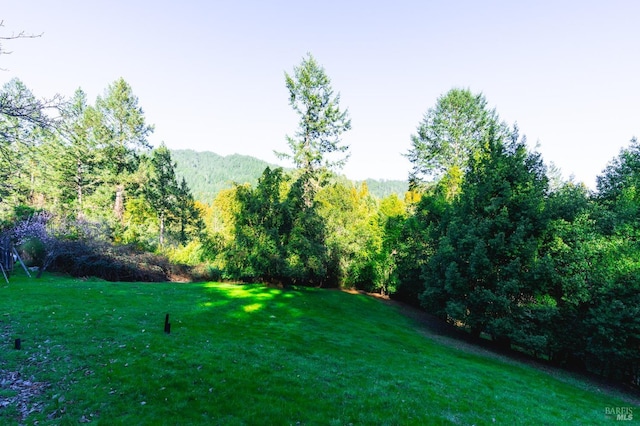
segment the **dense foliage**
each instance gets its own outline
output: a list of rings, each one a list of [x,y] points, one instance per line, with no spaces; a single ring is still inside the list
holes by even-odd
[[[437,246],[424,271],[427,279],[422,297],[424,306],[444,317],[468,327],[477,336],[484,331],[496,338],[513,339],[512,330],[519,326],[513,322],[525,314],[519,309],[527,309],[539,297],[540,290],[531,284],[542,284],[533,278],[538,251],[538,243],[546,226],[546,218],[543,212],[543,202],[547,184],[543,166],[539,158],[528,153],[524,142],[515,135],[507,141],[497,138],[495,133],[490,133],[470,165],[459,195],[444,214],[442,222],[434,234],[437,238]]]
[[[175,174],[175,165],[167,148],[163,145],[152,150],[147,140],[154,127],[146,124],[144,113],[132,89],[122,78],[109,85],[93,106],[89,103],[84,92],[79,88],[69,102],[58,104],[60,115],[54,123],[50,120],[38,121],[39,114],[44,114],[43,107],[20,81],[14,80],[4,86],[0,95],[7,103],[5,108],[14,112],[0,114],[0,133],[10,135],[2,138],[3,161],[0,165],[0,175],[4,177],[0,192],[0,218],[9,225],[24,219],[25,213],[44,211],[54,219],[51,223],[66,223],[72,220],[94,224],[104,230],[103,238],[113,243],[125,243],[151,250],[170,244],[183,244],[200,237],[201,223],[200,212],[185,182],[179,182]],[[72,239],[76,237],[71,229],[58,229],[57,238]],[[27,117],[21,116],[23,110],[31,111]]]
[[[514,129],[510,135],[501,128],[491,128],[477,136],[461,174],[458,163],[443,168],[442,177],[427,184],[413,214],[406,220],[399,248],[397,271],[399,286],[396,296],[422,306],[427,310],[479,337],[486,337],[507,348],[513,348],[567,367],[591,371],[634,386],[640,385],[640,315],[637,307],[640,248],[637,242],[638,222],[637,184],[640,176],[640,150],[636,139],[614,159],[599,178],[597,192],[590,193],[584,186],[570,182],[552,185],[539,155],[529,151]]]

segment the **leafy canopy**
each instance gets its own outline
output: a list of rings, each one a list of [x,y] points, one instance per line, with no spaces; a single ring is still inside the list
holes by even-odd
[[[435,107],[428,110],[417,129],[417,134],[411,136],[411,147],[406,156],[413,166],[409,176],[410,187],[419,187],[426,181],[440,178],[452,170],[466,170],[469,157],[479,149],[490,128],[501,128],[500,132],[506,131],[506,127],[498,125],[499,120],[495,111],[487,109],[487,102],[482,94],[473,94],[467,89],[453,89],[438,99]]]

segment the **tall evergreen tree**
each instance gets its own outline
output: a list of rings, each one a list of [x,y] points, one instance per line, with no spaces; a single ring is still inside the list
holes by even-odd
[[[205,227],[201,211],[198,207],[193,195],[184,177],[183,177],[178,185],[177,190],[176,220],[179,226],[178,237],[179,242],[184,244],[190,239],[194,237],[200,237]]]
[[[52,172],[52,180],[58,187],[62,203],[69,207],[73,208],[78,219],[84,217],[85,198],[92,193],[101,182],[97,169],[100,161],[96,136],[97,127],[99,123],[95,108],[88,104],[85,92],[79,88],[75,92],[73,97],[63,112],[60,128],[57,138],[50,143],[47,148],[47,156],[51,164]]]
[[[35,167],[35,147],[41,143],[43,136],[43,131],[52,127],[52,121],[44,112],[45,107],[19,79],[13,79],[4,85],[0,93],[0,200],[5,200],[4,207],[10,207],[5,201],[10,201],[12,206],[33,201],[34,187],[39,170]]]
[[[514,133],[507,141],[499,135],[500,129],[495,128],[488,133],[478,155],[474,157],[463,183],[459,199],[454,201],[444,225],[438,247],[431,259],[425,277],[426,290],[423,296],[425,307],[467,325],[477,336],[482,330],[500,339],[513,339],[518,327],[515,319],[541,292],[534,277],[535,263],[546,226],[546,216],[542,213],[548,185],[545,169],[539,155],[528,152],[525,142]]]
[[[172,161],[170,152],[164,144],[162,144],[152,151],[150,162],[151,166],[149,180],[145,188],[145,197],[156,213],[159,225],[159,231],[158,240],[161,247],[165,244],[165,236],[167,224],[174,220],[177,209],[179,192],[180,188],[177,183],[175,173],[175,165]]]
[[[319,172],[323,169],[343,166],[347,159],[348,146],[341,145],[341,137],[343,133],[351,128],[348,110],[341,111],[339,104],[340,100],[340,94],[334,95],[330,80],[323,67],[319,65],[312,55],[308,54],[298,67],[294,67],[293,75],[285,74],[285,82],[290,95],[289,100],[290,105],[299,117],[298,129],[294,137],[286,136],[291,152],[290,154],[278,153],[279,157],[291,159],[300,172],[304,200],[307,207],[311,207],[313,194],[317,192],[320,180]]]
[[[97,97],[96,108],[100,115],[101,125],[99,131],[99,135],[103,157],[104,180],[112,185],[115,196],[113,203],[113,211],[117,220],[122,220],[124,209],[125,188],[127,176],[137,168],[139,160],[139,154],[148,150],[150,146],[147,140],[148,135],[153,132],[153,126],[146,124],[143,109],[139,106],[138,98],[134,95],[131,86],[121,78],[107,87],[104,97]]]
[[[323,67],[319,65],[312,55],[308,54],[298,67],[294,67],[293,76],[285,72],[285,82],[290,95],[289,103],[300,119],[298,129],[294,137],[286,137],[291,150],[291,154],[279,154],[284,157],[292,159],[295,165],[306,172],[311,173],[321,167],[342,167],[346,160],[347,155],[337,159],[330,159],[331,154],[345,154],[349,147],[341,144],[341,135],[351,128],[351,121],[347,110],[341,111],[339,104],[340,100],[340,94],[334,95],[330,80]]]

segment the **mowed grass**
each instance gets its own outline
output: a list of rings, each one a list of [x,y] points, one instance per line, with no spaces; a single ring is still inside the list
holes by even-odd
[[[0,424],[75,424],[86,422],[113,425],[186,425],[190,424],[251,425],[289,425],[560,424],[599,424],[615,421],[605,413],[608,407],[631,407],[631,403],[575,381],[559,380],[536,368],[456,350],[425,337],[418,324],[401,313],[398,308],[371,297],[328,290],[305,288],[279,289],[262,286],[215,283],[113,283],[45,275],[40,281],[17,274],[8,285],[0,284],[0,370],[21,372],[21,377],[50,384],[29,403],[42,403],[42,409],[21,420],[17,406],[0,407]],[[170,314],[171,334],[163,333],[166,312]],[[22,339],[22,350],[13,349],[15,338]],[[0,395],[11,396],[11,389],[0,389]]]

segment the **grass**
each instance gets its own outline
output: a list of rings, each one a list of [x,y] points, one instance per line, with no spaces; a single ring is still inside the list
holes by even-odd
[[[22,420],[17,404],[0,407],[0,424],[74,424],[85,422],[113,425],[148,424],[292,425],[555,424],[597,424],[616,421],[606,414],[609,407],[632,407],[629,401],[573,380],[560,380],[535,368],[451,348],[425,336],[417,323],[392,306],[366,296],[318,289],[300,288],[283,290],[257,285],[237,285],[217,283],[160,284],[114,283],[46,275],[38,281],[17,274],[8,285],[0,284],[0,372],[18,372],[33,383],[48,383],[43,392],[32,397],[28,404],[42,408]],[[165,314],[170,313],[171,334],[163,333]],[[14,391],[0,387],[0,400],[14,396]],[[16,337],[22,339],[22,350],[12,349]]]

